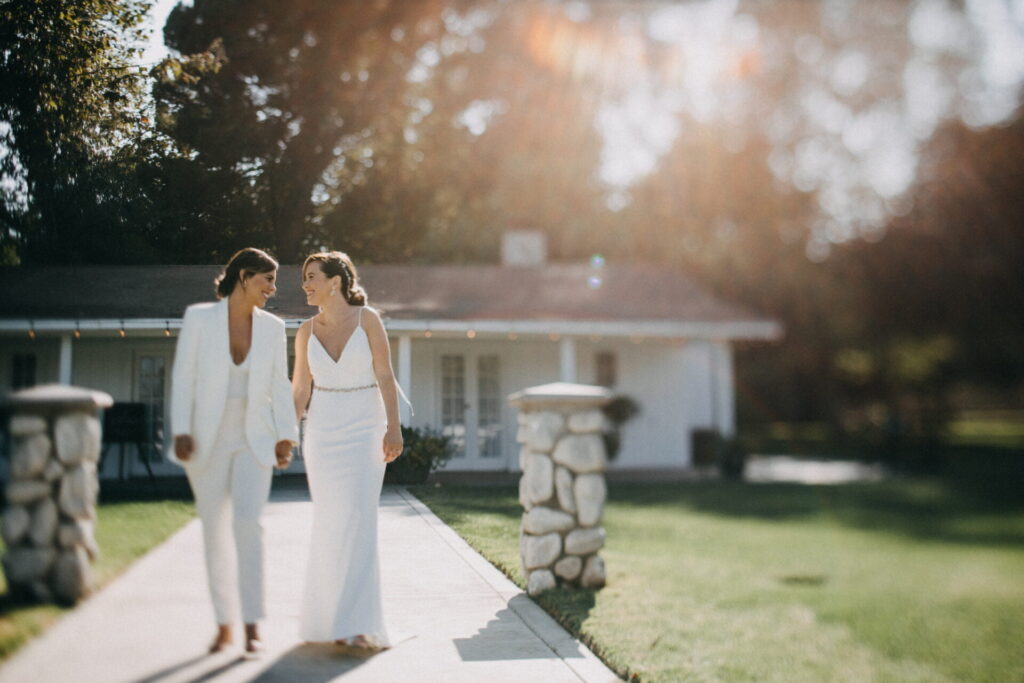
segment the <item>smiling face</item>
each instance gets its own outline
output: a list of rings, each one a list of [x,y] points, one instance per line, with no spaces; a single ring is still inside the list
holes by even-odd
[[[323,271],[320,263],[312,261],[304,268],[302,288],[306,295],[307,304],[314,306],[323,306],[331,297],[332,287],[336,295],[341,287],[340,276],[328,278]]]
[[[250,273],[243,271],[242,276],[243,281],[240,285],[244,284],[244,293],[246,300],[255,306],[264,307],[269,299],[274,296],[277,290],[276,283],[277,271],[274,270],[262,273]]]

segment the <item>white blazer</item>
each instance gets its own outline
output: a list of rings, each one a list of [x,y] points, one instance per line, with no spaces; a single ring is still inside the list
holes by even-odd
[[[186,309],[176,349],[172,373],[170,424],[172,435],[191,435],[196,443],[192,458],[186,463],[177,459],[171,438],[168,458],[178,464],[200,471],[214,454],[210,452],[216,440],[228,393],[230,356],[227,298],[218,302],[193,304]],[[249,354],[249,380],[245,424],[245,435],[252,452],[260,463],[271,467],[276,463],[275,444],[283,439],[298,442],[298,429],[288,375],[285,325],[283,320],[256,307],[253,311],[252,339]]]

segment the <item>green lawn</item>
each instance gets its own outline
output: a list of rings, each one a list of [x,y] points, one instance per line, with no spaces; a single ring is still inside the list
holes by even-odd
[[[621,674],[645,681],[712,680],[837,681],[1024,681],[1024,497],[1007,493],[1008,488],[961,490],[939,480],[901,480],[878,484],[835,487],[725,483],[612,486],[606,511],[608,587],[597,592],[557,588],[538,600]],[[520,511],[514,490],[422,486],[410,490],[522,587],[517,538]]]
[[[956,445],[974,444],[1024,449],[1024,411],[1008,411],[982,411],[966,412],[952,421],[949,426],[949,441]]]
[[[94,566],[94,575],[100,587],[115,577],[134,561],[167,537],[194,516],[193,504],[183,501],[157,501],[153,502],[134,502],[104,503],[98,506],[96,535],[101,554]],[[15,602],[7,593],[6,583],[0,571],[0,660],[7,658],[29,639],[57,620],[66,610],[54,605],[26,605]],[[0,540],[0,551],[4,547]]]

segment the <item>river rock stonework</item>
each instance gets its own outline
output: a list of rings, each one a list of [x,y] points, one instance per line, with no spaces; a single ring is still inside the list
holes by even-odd
[[[6,507],[0,527],[6,549],[1,561],[10,593],[45,601],[55,600],[67,604],[74,604],[90,592],[93,586],[91,563],[99,552],[93,533],[98,484],[96,464],[100,455],[101,435],[97,409],[109,407],[113,402],[108,394],[62,385],[45,385],[9,394],[3,402],[12,414],[9,430],[12,438],[10,476],[5,489]]]
[[[520,482],[520,501],[524,509],[520,535],[520,555],[529,594],[534,596],[559,584],[600,589],[606,582],[605,563],[598,553],[605,541],[605,530],[600,526],[607,492],[604,473],[608,462],[602,434],[609,429],[609,423],[600,409],[611,400],[611,393],[603,387],[562,383],[527,388],[509,397],[510,402],[519,409],[517,440],[522,448],[520,459],[523,472]]]

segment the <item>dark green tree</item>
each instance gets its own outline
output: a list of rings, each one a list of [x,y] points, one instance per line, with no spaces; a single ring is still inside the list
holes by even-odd
[[[196,80],[167,79],[157,94],[161,126],[201,171],[190,182],[204,184],[209,174],[234,175],[238,193],[246,192],[257,210],[254,224],[243,215],[223,226],[242,240],[267,244],[286,260],[295,260],[330,237],[325,215],[350,193],[350,215],[369,205],[357,196],[389,163],[400,166],[394,144],[402,140],[411,110],[408,75],[419,64],[428,71],[442,40],[466,30],[466,20],[457,13],[461,3],[428,2],[348,3],[200,0],[190,7],[180,6],[170,15],[165,31],[168,44],[187,56],[213,50],[221,65]],[[418,192],[409,190],[393,201],[407,201]],[[403,224],[406,234],[416,225]]]
[[[129,253],[138,258],[146,249],[146,225],[135,222],[122,208],[140,198],[125,178],[135,175],[138,160],[149,154],[144,136],[144,75],[137,63],[144,14],[150,3],[145,0],[9,0],[0,5],[0,167],[3,200],[0,204],[0,244],[5,262],[104,262]]]

